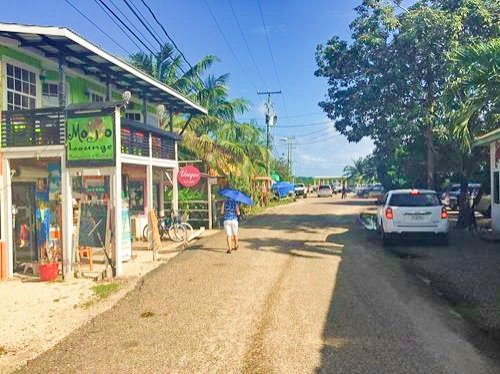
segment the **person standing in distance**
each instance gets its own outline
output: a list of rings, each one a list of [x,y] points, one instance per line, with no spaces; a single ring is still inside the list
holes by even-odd
[[[227,244],[228,248],[227,253],[230,254],[233,250],[237,250],[239,246],[238,239],[238,217],[240,213],[239,207],[236,201],[228,198],[223,202],[221,209],[221,214],[224,218],[224,227],[226,231],[227,237]],[[232,246],[234,241],[234,247]]]

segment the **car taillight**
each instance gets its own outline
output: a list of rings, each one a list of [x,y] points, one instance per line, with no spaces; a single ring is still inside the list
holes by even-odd
[[[447,211],[445,207],[442,207],[441,215],[441,219],[448,219],[448,215]]]
[[[388,207],[387,209],[386,207],[385,215],[388,220],[392,220],[394,217],[392,208]]]

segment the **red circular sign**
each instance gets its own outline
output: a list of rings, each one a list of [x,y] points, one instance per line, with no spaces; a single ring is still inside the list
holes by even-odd
[[[198,168],[194,166],[188,165],[183,167],[179,170],[178,177],[178,181],[182,186],[187,187],[192,187],[196,186],[199,182],[201,178],[201,173]]]

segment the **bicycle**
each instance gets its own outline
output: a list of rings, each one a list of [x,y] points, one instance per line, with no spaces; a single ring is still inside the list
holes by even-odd
[[[188,236],[187,235],[188,230],[192,231],[193,230],[192,226],[187,223],[181,222],[178,213],[172,212],[170,217],[166,217],[158,219],[158,229],[161,241],[168,235],[169,239],[175,242],[179,242],[184,241]],[[143,238],[146,242],[148,240],[149,232],[148,224],[143,228]]]

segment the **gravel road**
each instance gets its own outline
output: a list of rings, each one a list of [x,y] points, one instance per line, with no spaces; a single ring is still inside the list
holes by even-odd
[[[355,219],[365,207],[361,201],[310,198],[271,210],[265,215],[252,219],[242,228],[240,249],[232,254],[225,254],[223,233],[204,239],[146,277],[142,285],[119,302],[117,306],[76,331],[55,347],[21,369],[20,373],[167,373],[219,372],[267,373],[500,373],[500,364],[487,353],[488,349],[471,338],[476,333],[439,298],[402,269],[399,260],[382,251],[379,244],[367,236]]]

